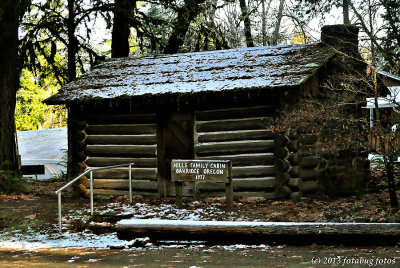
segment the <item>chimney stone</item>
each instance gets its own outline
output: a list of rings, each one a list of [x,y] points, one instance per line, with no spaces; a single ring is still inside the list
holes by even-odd
[[[321,41],[326,44],[346,54],[357,57],[359,55],[358,48],[358,37],[359,29],[357,26],[349,24],[339,24],[337,25],[326,25],[321,28]]]

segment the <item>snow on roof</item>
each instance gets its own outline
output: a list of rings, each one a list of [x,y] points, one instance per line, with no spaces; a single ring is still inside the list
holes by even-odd
[[[46,103],[53,104],[92,99],[107,99],[148,95],[193,93],[200,92],[242,89],[256,89],[295,86],[305,82],[311,75],[333,55],[329,48],[320,44],[308,44],[306,45],[288,45],[264,47],[244,48],[215,51],[187,53],[130,58],[122,58],[112,59],[96,66],[76,80],[68,84],[59,92],[46,100]]]
[[[377,69],[376,72],[377,73],[384,76],[388,77],[395,80],[400,81],[400,77],[384,71]]]
[[[389,96],[387,97],[378,97],[377,100],[378,108],[390,108],[394,107],[394,103],[392,98]],[[366,98],[367,102],[367,104],[364,108],[370,109],[374,109],[375,107],[375,98],[373,97],[369,98]]]
[[[390,94],[385,97],[379,97],[377,98],[378,108],[390,108],[397,107],[400,102],[400,86],[394,86],[392,87],[388,87]],[[367,104],[364,108],[370,109],[374,109],[375,107],[375,98],[373,97],[368,97],[370,98],[366,98]]]

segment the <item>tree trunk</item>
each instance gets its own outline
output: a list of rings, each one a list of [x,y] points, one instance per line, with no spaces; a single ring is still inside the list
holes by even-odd
[[[385,167],[387,175],[388,189],[390,199],[391,207],[394,208],[398,208],[398,203],[396,191],[396,188],[394,180],[394,167],[393,163],[394,161],[394,157],[393,155],[389,155],[388,157],[384,156],[385,162]]]
[[[75,0],[68,0],[68,16],[67,20],[68,42],[69,42],[68,47],[68,80],[71,81],[75,79],[77,75],[76,72],[76,55],[78,51],[78,42],[75,35],[76,26],[75,19],[76,14],[75,13]]]
[[[262,6],[262,45],[265,46],[266,46],[266,16],[265,11],[266,13],[265,4],[265,0],[261,0]]]
[[[129,57],[129,39],[130,31],[129,18],[128,13],[136,6],[136,1],[131,2],[127,0],[115,0],[114,15],[114,19],[112,33],[111,58],[124,57]]]
[[[368,11],[370,28],[370,32],[373,33],[374,31],[373,13],[371,0],[368,0]],[[370,40],[371,54],[371,63],[373,67],[376,67],[376,58],[375,45],[372,39]]]
[[[244,33],[247,47],[254,47],[254,43],[253,38],[251,32],[251,23],[247,6],[245,0],[239,0],[241,10],[242,14],[241,14],[243,22],[244,22]]]
[[[385,166],[388,185],[388,190],[390,199],[391,207],[398,208],[398,203],[395,183],[394,180],[394,163],[395,155],[392,153],[396,151],[393,147],[395,143],[390,141],[385,144],[385,139],[382,137],[380,137],[379,142],[380,148],[382,148],[380,152],[383,156],[384,164]],[[375,89],[374,91],[375,95],[374,99],[375,103],[376,119],[376,125],[373,127],[382,130],[381,114],[378,108],[377,84],[375,83]],[[386,133],[381,131],[380,136],[381,135],[389,135]],[[388,149],[385,151],[386,145],[388,145]],[[374,71],[374,77],[376,74]],[[391,135],[392,133],[388,134]]]
[[[386,49],[384,43],[382,46],[381,42],[378,42],[378,39],[375,33],[371,31],[373,29],[369,27],[368,27],[361,14],[351,2],[349,2],[349,5],[353,12],[356,16],[358,19],[360,23],[362,28],[369,37],[372,44],[373,42],[374,46],[374,49],[382,54],[383,57],[394,71],[398,70],[396,61],[395,56],[391,50]],[[385,5],[384,5],[387,11],[387,16],[389,16],[390,11],[386,7]],[[399,34],[398,41],[400,45],[400,36]],[[397,32],[397,28],[393,29],[392,30]]]
[[[0,19],[0,97],[0,169],[16,169],[17,158],[15,136],[15,119],[14,119],[16,100],[16,94],[18,87],[19,74],[18,65],[18,35],[19,17],[21,5],[20,1],[16,2],[13,0],[4,0],[0,2],[0,10],[1,14]]]
[[[302,244],[318,242],[323,243],[367,244],[396,243],[400,236],[398,224],[394,223],[320,223],[302,222],[298,223],[258,222],[211,221],[171,220],[138,219],[134,220],[122,220],[116,223],[117,233],[118,239],[130,240],[140,237],[149,237],[154,241],[160,240],[209,241],[215,243],[262,243],[278,241],[281,243]]]
[[[206,0],[185,0],[185,5],[179,8],[176,20],[173,26],[173,30],[170,36],[167,44],[164,50],[164,54],[173,54],[177,53],[179,48],[183,45],[185,36],[191,22],[199,13],[200,13],[201,9],[200,5]]]
[[[349,8],[351,0],[343,0],[343,23],[346,24],[350,24],[349,13]]]
[[[285,0],[280,0],[279,11],[278,9],[277,20],[275,26],[274,33],[273,33],[271,45],[277,45],[279,37],[279,33],[281,22],[283,15],[283,11]]]

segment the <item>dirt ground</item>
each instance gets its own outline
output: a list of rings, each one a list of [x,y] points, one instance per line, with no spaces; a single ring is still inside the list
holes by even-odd
[[[223,247],[215,246],[184,246],[169,248],[160,248],[153,250],[140,249],[126,250],[86,250],[66,249],[49,251],[45,250],[35,252],[21,251],[12,251],[0,250],[0,267],[147,267],[189,267],[193,268],[198,267],[393,267],[399,267],[400,259],[398,247],[369,247],[351,248],[340,246],[319,246],[315,245],[304,247],[297,247],[281,245],[279,246],[235,248],[227,246]]]
[[[233,210],[225,210],[224,200],[212,199],[206,199],[195,202],[189,200],[185,203],[184,211],[188,213],[193,212],[199,214],[199,220],[232,220],[294,222],[379,222],[400,223],[400,212],[391,208],[387,192],[385,190],[371,193],[366,193],[355,196],[332,197],[324,196],[316,198],[303,197],[300,201],[282,200],[275,200],[255,201],[244,198],[235,201]],[[31,185],[29,194],[22,194],[0,195],[0,230],[29,227],[34,228],[50,227],[57,223],[57,196],[53,194],[55,190],[62,186],[64,182],[38,181]],[[140,211],[133,210],[133,214],[143,213],[142,218],[148,218],[155,215],[159,218],[172,219],[166,211],[166,204],[170,210],[174,209],[175,214],[179,213],[172,200],[134,200],[133,208]],[[89,209],[89,200],[84,197],[76,197],[69,190],[63,197],[63,213],[73,213],[77,210],[84,211]],[[127,211],[128,199],[117,197],[113,199],[101,199],[95,201],[95,208],[97,212],[109,211],[111,202],[113,207],[123,206]],[[143,214],[144,207],[138,209],[138,205],[147,207],[147,214]],[[219,213],[213,213],[216,208]]]
[[[56,246],[30,248],[32,244],[42,242],[49,237],[58,235],[57,224],[57,198],[54,192],[66,182],[39,181],[33,183],[29,194],[0,195],[0,267],[61,267],[73,265],[77,267],[241,267],[382,267],[398,267],[400,260],[400,250],[398,246],[384,247],[356,247],[314,245],[302,247],[286,245],[239,245],[218,246],[189,244],[185,245],[173,244],[133,247],[129,246],[111,247],[106,244],[110,241],[94,243],[96,237],[89,225],[93,218],[89,218],[89,199],[75,196],[69,191],[63,197],[63,228],[68,230],[68,235],[83,235],[80,246],[90,242],[87,247],[57,246],[57,238],[52,238]],[[226,210],[223,201],[218,199],[188,200],[183,209],[176,208],[172,200],[136,200],[130,205],[125,198],[103,199],[96,200],[95,207],[97,214],[106,218],[111,214],[119,214],[125,217],[208,220],[264,221],[323,222],[400,222],[400,215],[398,211],[391,209],[387,192],[377,191],[356,196],[330,197],[320,195],[318,199],[305,197],[298,201],[282,200],[274,200],[256,201],[243,198],[235,201],[233,210]],[[15,243],[20,243],[21,247],[15,247]],[[26,236],[36,237],[30,240]]]

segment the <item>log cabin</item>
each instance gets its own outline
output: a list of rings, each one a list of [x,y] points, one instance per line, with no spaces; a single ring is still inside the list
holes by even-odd
[[[175,195],[170,173],[172,159],[188,159],[231,160],[233,168],[233,185],[235,197],[244,196],[268,198],[297,197],[303,192],[318,190],[318,179],[314,167],[322,165],[314,159],[304,159],[306,164],[288,160],[289,151],[296,152],[296,140],[290,142],[286,136],[273,134],[273,122],[288,105],[292,105],[304,97],[317,97],[322,83],[334,72],[340,72],[341,68],[335,68],[334,60],[342,51],[358,57],[358,28],[350,25],[335,25],[323,27],[321,42],[312,44],[258,47],[130,58],[111,59],[96,66],[46,100],[47,104],[65,104],[68,109],[68,175],[71,179],[89,168],[134,162],[132,192],[145,197],[166,197]],[[94,175],[94,194],[123,195],[128,193],[127,168],[97,171]],[[219,184],[204,184],[197,185],[196,191],[207,196],[224,195],[224,186]],[[193,196],[194,184],[185,183],[183,189],[183,196]],[[87,194],[89,182],[84,176],[80,182],[80,188]],[[290,157],[296,159],[296,153]]]

